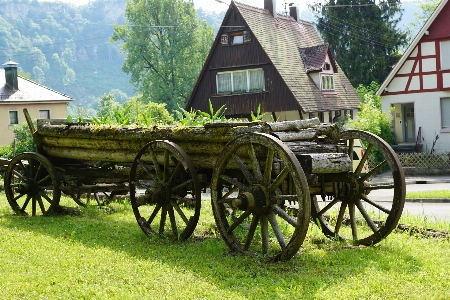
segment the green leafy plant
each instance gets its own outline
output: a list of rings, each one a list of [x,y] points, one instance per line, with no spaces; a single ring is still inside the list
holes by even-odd
[[[268,113],[262,113],[261,115],[261,105],[259,104],[257,109],[256,116],[254,114],[252,110],[251,113],[251,118],[253,122],[258,121],[262,121],[265,116]]]

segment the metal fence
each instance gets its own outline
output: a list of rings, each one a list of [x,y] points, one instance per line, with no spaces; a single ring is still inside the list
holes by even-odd
[[[450,168],[450,152],[446,153],[409,153],[397,154],[401,163],[404,169],[407,167],[412,168]]]
[[[401,163],[403,168],[450,168],[450,152],[444,153],[422,153],[396,153]],[[373,155],[369,155],[367,162],[369,169],[374,168],[377,164],[376,159]]]

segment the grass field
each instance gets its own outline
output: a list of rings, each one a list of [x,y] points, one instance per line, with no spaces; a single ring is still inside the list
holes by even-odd
[[[425,238],[395,231],[379,244],[369,247],[355,247],[325,238],[316,225],[311,225],[301,251],[288,262],[266,263],[259,258],[231,255],[222,239],[216,235],[214,222],[208,201],[204,201],[200,221],[193,236],[187,242],[173,242],[158,236],[149,238],[139,229],[129,203],[115,203],[107,208],[90,207],[81,209],[81,214],[76,216],[44,217],[20,217],[13,215],[4,194],[0,192],[0,299],[238,299],[450,299],[450,247],[449,238]],[[401,218],[402,223],[450,231],[450,223],[407,215]],[[64,198],[63,204],[72,202]]]

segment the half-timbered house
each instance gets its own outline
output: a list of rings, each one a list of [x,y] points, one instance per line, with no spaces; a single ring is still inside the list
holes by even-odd
[[[209,99],[216,110],[225,104],[227,117],[247,118],[260,107],[261,111],[279,121],[317,117],[326,122],[333,122],[347,115],[356,116],[359,107],[360,99],[336,61],[328,44],[324,44],[315,29],[313,24],[299,19],[298,7],[290,7],[290,16],[277,15],[275,9],[275,0],[264,0],[264,9],[231,1],[221,26],[185,109],[209,111]]]
[[[403,55],[381,86],[377,93],[381,98],[383,111],[388,111],[393,107],[393,127],[397,143],[401,146],[409,145],[414,149],[425,151],[431,151],[433,141],[437,141],[433,149],[437,152],[450,152],[450,1],[442,0],[405,51]]]

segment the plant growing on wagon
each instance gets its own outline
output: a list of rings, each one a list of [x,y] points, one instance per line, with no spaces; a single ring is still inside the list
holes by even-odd
[[[261,105],[259,104],[257,109],[256,116],[254,114],[252,110],[251,113],[251,119],[253,122],[258,121],[262,121],[265,116],[268,113],[262,113],[261,115]],[[273,115],[272,117],[272,123],[273,121]]]

